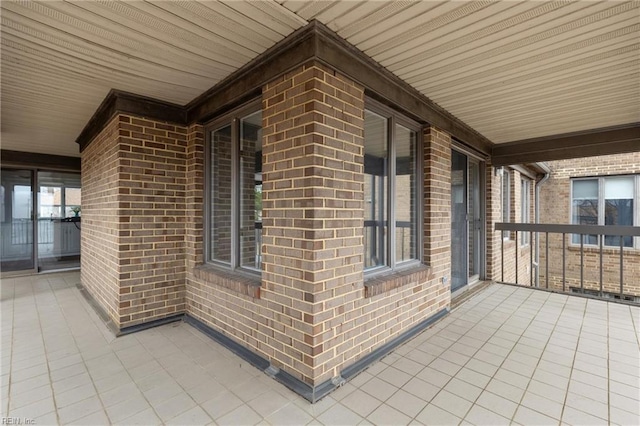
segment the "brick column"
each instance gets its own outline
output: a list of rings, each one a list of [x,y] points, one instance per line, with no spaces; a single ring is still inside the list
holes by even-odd
[[[263,273],[262,298],[271,302],[272,309],[279,309],[278,323],[273,325],[285,346],[283,354],[277,351],[275,365],[292,366],[302,379],[313,386],[339,374],[333,361],[337,356],[336,321],[345,310],[344,306],[363,297],[363,155],[364,89],[352,81],[319,64],[311,62],[281,77],[265,86],[263,92]]]
[[[442,278],[446,276],[446,283],[450,288],[451,280],[451,136],[435,127],[427,127],[424,131],[424,145],[425,175],[424,179],[425,199],[424,234],[424,255],[425,263],[429,265],[431,269],[430,276],[442,282]]]
[[[82,154],[83,189],[86,194],[83,206],[82,282],[89,292],[104,308],[119,329],[165,317],[184,311],[185,250],[184,235],[186,216],[185,202],[187,129],[170,123],[155,121],[132,116],[118,115],[92,142]]]

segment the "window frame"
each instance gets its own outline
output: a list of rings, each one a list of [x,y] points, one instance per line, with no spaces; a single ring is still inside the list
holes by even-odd
[[[511,223],[511,198],[512,200],[511,191],[511,174],[509,169],[503,168],[501,176],[501,190],[502,210],[501,208],[502,222],[505,223]],[[502,240],[511,240],[511,232],[505,229],[502,233]]]
[[[423,146],[423,127],[417,122],[397,111],[368,97],[365,100],[365,110],[387,119],[388,179],[388,186],[386,194],[387,200],[387,238],[386,245],[387,255],[385,264],[364,269],[365,280],[385,272],[401,270],[421,265],[424,259],[423,255],[424,187],[424,165],[422,160]],[[396,259],[396,244],[395,240],[396,226],[396,214],[395,203],[391,202],[395,197],[396,193],[396,124],[401,126],[416,134],[415,171],[416,182],[415,195],[416,199],[415,214],[417,223],[416,230],[416,251],[415,258],[399,262]],[[366,135],[363,137],[363,157],[364,155],[364,143],[366,143]],[[366,251],[363,237],[363,256]]]
[[[205,180],[203,202],[203,229],[203,260],[205,264],[212,265],[228,270],[246,273],[253,275],[261,275],[262,270],[241,265],[240,214],[242,192],[241,188],[240,153],[240,126],[243,118],[262,110],[262,99],[254,99],[208,122],[203,126],[205,135],[204,164],[205,171],[204,176]],[[228,263],[211,259],[210,239],[212,222],[211,214],[212,210],[211,189],[211,163],[212,133],[227,126],[231,126],[231,136],[233,149],[231,155],[231,245],[230,262]]]
[[[640,174],[613,174],[609,175],[574,177],[570,177],[570,184],[569,209],[569,219],[568,223],[573,224],[574,208],[573,204],[574,182],[588,180],[596,180],[598,184],[598,226],[604,226],[605,216],[605,187],[604,183],[607,178],[621,178],[628,177],[633,178],[633,209],[632,216],[633,226],[640,226],[640,208],[638,204],[640,203]],[[631,246],[624,246],[625,250],[634,249],[640,249],[640,238],[636,237],[632,237],[632,242]],[[584,246],[589,247],[599,247],[599,241],[600,237],[598,235],[598,243],[592,244],[585,241]],[[602,248],[619,248],[619,244],[613,245],[607,245],[605,241]],[[571,237],[569,241],[570,246],[580,246],[580,243],[575,243]]]
[[[531,217],[531,180],[523,177],[521,177],[521,196],[520,205],[521,203],[520,222],[523,223],[530,223]],[[521,246],[525,247],[529,246],[530,242],[530,232],[523,232],[521,236]]]

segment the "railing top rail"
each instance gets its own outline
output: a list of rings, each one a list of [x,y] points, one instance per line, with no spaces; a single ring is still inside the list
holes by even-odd
[[[640,226],[597,225],[556,224],[511,223],[500,223],[496,223],[495,228],[496,231],[540,232],[573,234],[596,235],[629,236],[633,236],[640,237]]]

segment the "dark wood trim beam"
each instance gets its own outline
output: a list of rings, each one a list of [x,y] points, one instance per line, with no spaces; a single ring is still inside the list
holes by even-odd
[[[283,74],[313,59],[315,55],[315,20],[314,22],[296,31],[280,42],[273,46],[210,89],[190,102],[186,106],[189,123],[204,123],[260,95],[265,84]]]
[[[399,109],[418,122],[433,125],[451,134],[462,142],[487,155],[491,152],[492,142],[487,139],[378,64],[318,21],[314,20],[310,24],[298,30],[280,43],[271,48],[211,89],[188,104],[188,121],[203,123],[252,98],[259,95],[262,86],[277,77],[311,60],[316,60],[354,79],[364,86],[368,95],[393,108]]]
[[[525,163],[559,160],[603,155],[627,153],[640,151],[640,123],[632,123],[627,125],[589,130],[589,131],[578,132],[524,140],[495,145],[492,151],[492,166],[502,166]]]
[[[182,124],[204,123],[260,95],[263,85],[302,64],[316,60],[350,77],[364,86],[368,95],[394,108],[399,109],[418,122],[435,126],[448,133],[463,143],[486,155],[491,152],[492,142],[455,117],[378,64],[318,21],[313,20],[306,26],[297,30],[277,44],[186,105],[181,106],[112,89],[77,139],[81,152],[116,113],[125,113]]]
[[[80,157],[72,157],[46,154],[25,152],[8,150],[0,150],[0,158],[3,166],[7,165],[23,167],[50,169],[73,171],[81,171],[81,161]]]
[[[186,115],[186,111],[184,107],[179,105],[118,90],[111,90],[102,102],[81,133],[76,140],[80,147],[80,153],[84,150],[89,143],[93,140],[115,115],[119,113],[136,115],[142,118],[150,118],[157,120],[165,121],[183,125],[187,124]]]

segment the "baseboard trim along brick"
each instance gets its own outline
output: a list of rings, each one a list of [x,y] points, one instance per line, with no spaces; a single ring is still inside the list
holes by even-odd
[[[375,362],[383,358],[396,348],[411,339],[448,314],[450,309],[445,308],[410,329],[372,352],[342,371],[339,377],[328,380],[314,387],[298,379],[287,372],[271,366],[269,361],[243,346],[197,319],[187,314],[184,315],[184,321],[202,332],[240,357],[312,403],[315,403],[363,371]]]
[[[188,314],[182,313],[120,329],[117,328],[107,313],[82,284],[77,283],[77,287],[83,296],[112,332],[117,336],[121,336],[178,321],[183,321],[197,329],[241,358],[309,401],[315,403],[362,372],[372,364],[386,356],[394,349],[411,339],[442,318],[450,312],[449,308],[443,309],[362,358],[350,366],[342,370],[340,376],[326,381],[314,387],[298,379],[287,372],[271,366],[270,362],[227,336]]]
[[[117,337],[133,333],[166,324],[179,321],[183,319],[185,315],[184,313],[179,313],[171,316],[150,321],[121,329],[120,330],[111,319],[106,311],[87,290],[82,284],[78,283],[76,286],[81,294],[98,315],[113,334]]]
[[[81,283],[77,283],[76,286],[81,294],[98,315],[103,321],[107,327],[114,335],[118,336],[120,332],[118,328],[112,320],[106,311],[95,299],[87,290]]]
[[[135,325],[122,328],[117,334],[117,336],[121,336],[133,333],[163,325],[175,322],[182,321],[186,315],[183,313],[179,313],[167,317],[154,320]]]
[[[373,351],[342,371],[341,376],[347,381],[353,378],[373,363],[383,358],[396,348],[414,337],[445,316],[450,312],[449,307],[441,310],[425,320],[419,323],[397,337]]]

